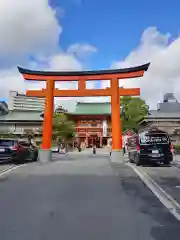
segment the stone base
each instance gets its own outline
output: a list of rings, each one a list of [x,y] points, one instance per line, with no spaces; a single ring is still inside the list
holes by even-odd
[[[124,160],[122,151],[120,150],[112,150],[110,158],[110,161],[116,163],[123,163]]]
[[[39,152],[39,162],[44,164],[47,163],[51,162],[52,158],[52,152],[53,151],[49,150],[40,149]]]

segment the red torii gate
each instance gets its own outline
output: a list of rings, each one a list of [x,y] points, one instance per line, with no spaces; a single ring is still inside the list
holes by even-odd
[[[18,67],[19,72],[22,74],[25,80],[36,81],[46,81],[46,89],[38,90],[27,90],[26,95],[28,96],[45,97],[46,101],[45,111],[44,115],[43,134],[42,148],[40,152],[40,161],[49,161],[51,158],[51,150],[52,128],[52,121],[54,109],[54,97],[74,97],[97,96],[111,96],[111,104],[112,136],[112,157],[119,157],[122,147],[122,137],[120,117],[120,96],[135,96],[140,95],[140,88],[119,88],[119,79],[134,78],[143,76],[145,71],[147,71],[150,63],[148,63],[140,66],[122,69],[109,70],[89,71],[79,71],[63,72],[35,71],[22,68]],[[86,81],[90,81],[93,80],[110,80],[110,88],[102,89],[86,89]],[[55,88],[55,81],[78,81],[78,89],[72,90],[61,90]]]

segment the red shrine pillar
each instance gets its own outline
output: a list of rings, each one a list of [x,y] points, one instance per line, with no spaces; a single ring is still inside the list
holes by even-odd
[[[113,78],[112,80],[111,78],[111,92],[112,90],[111,97],[111,116],[112,134],[112,161],[113,159],[113,158],[117,161],[118,158],[121,158],[122,140],[121,124],[120,117],[120,105],[119,86],[119,81],[117,78]]]
[[[39,158],[41,162],[47,162],[51,161],[52,157],[51,145],[52,137],[52,125],[54,109],[54,97],[53,95],[55,82],[51,80],[47,80],[46,85],[46,91],[45,106],[44,117],[43,130],[42,145],[41,149],[39,153]]]

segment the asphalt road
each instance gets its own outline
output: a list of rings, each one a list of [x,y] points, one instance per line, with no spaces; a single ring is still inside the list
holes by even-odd
[[[93,240],[153,240],[179,240],[180,232],[180,224],[138,178],[131,168],[123,164],[119,165],[111,165],[108,160],[108,157],[100,153],[95,157],[83,154],[70,154],[70,156],[64,156],[54,157],[54,162],[44,165],[33,163],[19,168],[6,175],[0,176],[0,239],[5,240],[60,240]]]
[[[141,171],[142,170],[158,184],[162,189],[166,191],[166,193],[170,195],[175,200],[180,204],[180,168],[176,166],[178,165],[175,162],[175,164],[173,163],[172,165],[168,166],[155,166],[157,167],[147,166],[141,167]]]

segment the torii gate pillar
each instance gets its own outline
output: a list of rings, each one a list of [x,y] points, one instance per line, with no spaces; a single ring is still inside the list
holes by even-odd
[[[119,80],[116,78],[112,79],[111,80],[111,89],[113,93],[111,96],[111,116],[112,134],[112,152],[113,150],[111,157],[113,161],[117,161],[116,160],[121,152],[122,146],[122,133],[121,129],[120,112],[120,105],[119,86]]]
[[[43,135],[42,144],[41,148],[39,152],[39,158],[41,161],[42,162],[49,162],[52,158],[51,142],[52,136],[52,124],[54,109],[54,88],[55,82],[50,80],[47,80],[46,84],[46,88],[45,105],[44,117],[43,128]]]
[[[59,72],[53,72],[35,71],[24,69],[19,67],[19,72],[23,75],[24,79],[34,81],[46,81],[46,89],[38,90],[31,90],[27,91],[27,96],[41,97],[45,97],[46,101],[45,113],[44,113],[43,136],[42,148],[40,151],[40,162],[47,162],[51,160],[51,150],[52,128],[52,123],[54,104],[54,97],[71,97],[102,96],[111,96],[111,108],[112,112],[111,116],[112,122],[112,161],[116,161],[122,158],[121,154],[122,144],[122,136],[120,116],[120,96],[135,96],[140,95],[140,88],[119,88],[119,79],[142,77],[144,75],[144,71],[148,71],[149,63],[140,66],[122,69],[107,70],[93,71]],[[90,81],[92,80],[110,80],[111,84],[110,88],[102,89],[86,89],[86,81]],[[56,81],[78,81],[78,89],[70,90],[62,90],[54,88]]]

